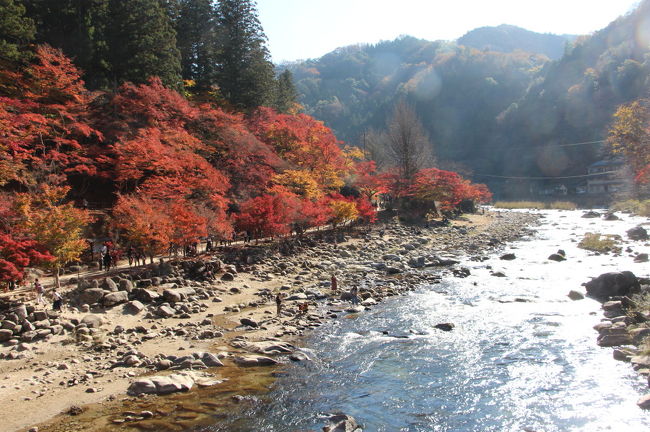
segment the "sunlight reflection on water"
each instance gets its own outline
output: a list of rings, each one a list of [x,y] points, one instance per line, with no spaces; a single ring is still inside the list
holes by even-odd
[[[642,220],[625,217],[625,222],[586,221],[580,218],[581,212],[547,212],[547,218],[533,241],[516,243],[505,249],[518,255],[515,261],[501,261],[496,257],[481,263],[468,263],[472,273],[467,279],[448,278],[442,285],[449,294],[440,294],[426,287],[405,296],[391,299],[355,320],[341,320],[324,325],[311,336],[309,343],[314,352],[314,362],[292,366],[290,375],[280,380],[265,404],[250,413],[250,419],[229,430],[289,431],[320,428],[320,413],[342,411],[353,416],[370,431],[619,431],[634,432],[650,430],[650,415],[636,407],[636,399],[647,390],[647,384],[628,364],[612,360],[612,348],[598,348],[592,326],[601,320],[600,305],[591,299],[573,302],[566,297],[569,290],[578,288],[591,277],[607,271],[628,269],[639,272],[642,268],[629,257],[593,256],[577,247],[577,240],[588,230],[622,235]],[[561,248],[567,252],[568,261],[559,263],[548,261],[547,256]],[[439,322],[453,322],[457,327],[451,332],[443,332],[432,327]],[[385,330],[392,334],[414,334],[407,339],[397,339],[381,334]],[[491,277],[489,267],[505,272],[507,278]]]

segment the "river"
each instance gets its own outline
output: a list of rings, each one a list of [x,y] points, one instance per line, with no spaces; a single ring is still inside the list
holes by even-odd
[[[576,246],[586,231],[622,235],[624,249],[630,245],[634,251],[650,252],[641,242],[629,242],[624,231],[648,220],[622,215],[622,222],[581,218],[581,211],[542,211],[544,217],[535,234],[507,246],[503,251],[515,253],[516,260],[504,261],[495,256],[484,262],[462,260],[472,273],[468,278],[445,277],[441,284],[423,286],[407,295],[394,297],[358,316],[335,319],[311,333],[306,340],[306,352],[313,361],[290,365],[268,395],[236,418],[207,430],[250,431],[286,431],[321,430],[325,414],[339,411],[353,416],[368,431],[530,431],[542,432],[569,431],[650,431],[650,414],[638,408],[635,401],[648,390],[648,383],[627,364],[613,359],[611,348],[598,348],[593,326],[602,319],[599,302],[589,299],[570,301],[567,296],[570,289],[583,290],[580,284],[604,272],[625,269],[647,277],[649,265],[634,263],[630,253],[597,256]],[[567,261],[558,263],[546,258],[559,249],[566,250]],[[444,332],[433,327],[442,321],[456,324],[452,332]],[[492,277],[492,271],[502,271],[507,277]]]

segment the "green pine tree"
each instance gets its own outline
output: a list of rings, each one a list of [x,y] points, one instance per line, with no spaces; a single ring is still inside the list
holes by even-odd
[[[125,81],[140,83],[146,82],[150,77],[155,76],[159,77],[165,85],[175,88],[180,88],[181,78],[180,53],[176,46],[176,33],[173,27],[172,22],[160,0],[109,0],[110,31],[108,40],[109,52],[109,59],[113,84],[117,85]]]
[[[29,56],[29,52],[25,50],[26,45],[33,40],[35,33],[35,28],[33,20],[25,16],[26,11],[24,5],[20,1],[8,0],[0,0],[0,59],[4,62],[12,62],[26,60]]]
[[[107,31],[107,25],[109,0],[25,0],[28,10],[28,14],[35,19],[37,30],[37,43],[46,43],[63,50],[84,73],[84,79],[88,87],[93,89],[106,87],[109,82],[109,72],[110,66],[108,58]]]
[[[179,14],[175,23],[177,35],[177,43],[181,56],[182,77],[186,80],[193,80],[196,84],[196,89],[200,91],[209,88],[215,81],[216,56],[218,51],[217,26],[214,6],[211,0],[179,0]]]
[[[286,69],[278,77],[276,87],[275,103],[274,106],[279,112],[287,113],[297,104],[297,93],[293,79],[293,75],[290,70]]]
[[[233,106],[247,111],[263,105],[273,104],[274,82],[274,70],[266,44],[266,37],[257,16],[256,6],[254,0],[220,0],[217,9],[217,18],[219,26],[221,49],[217,57],[217,82],[222,94]]]

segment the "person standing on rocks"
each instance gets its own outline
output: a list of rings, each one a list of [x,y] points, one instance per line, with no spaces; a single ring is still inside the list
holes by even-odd
[[[37,304],[46,304],[45,300],[43,299],[44,289],[42,285],[40,283],[38,278],[37,277],[34,281],[34,289],[36,293],[36,300]]]
[[[338,288],[337,279],[335,275],[333,274],[331,277],[331,290],[335,292]]]
[[[358,296],[358,290],[357,286],[353,286],[350,291],[350,295],[352,304],[356,305],[359,303]]]
[[[57,311],[61,311],[62,304],[62,300],[63,300],[62,296],[58,293],[56,288],[55,287],[52,293],[53,303],[53,310]]]
[[[282,293],[278,293],[275,298],[277,310],[277,316],[279,316],[281,315],[282,307]]]

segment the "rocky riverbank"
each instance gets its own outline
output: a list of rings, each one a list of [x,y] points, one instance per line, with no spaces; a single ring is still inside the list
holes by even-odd
[[[224,393],[230,403],[246,400],[246,394],[265,390],[271,383],[277,366],[289,361],[308,361],[308,355],[297,348],[296,338],[329,319],[361,313],[381,300],[448,277],[465,277],[470,271],[461,265],[461,257],[480,261],[505,243],[527,233],[536,216],[510,212],[470,216],[447,227],[417,228],[391,223],[376,227],[372,231],[348,233],[337,239],[326,233],[300,241],[225,250],[217,256],[164,262],[103,277],[75,280],[65,295],[68,306],[61,314],[43,310],[30,304],[17,304],[0,315],[4,347],[0,348],[1,401],[6,408],[5,423],[6,430],[23,430],[64,412],[42,430],[76,430],[120,428],[122,424],[175,429],[215,418],[203,419],[199,405],[214,414],[215,406],[205,407],[206,401]],[[155,395],[190,391],[181,397],[193,399],[192,408],[180,417],[168,415],[183,409],[170,407],[179,400]],[[276,317],[275,293],[284,292],[283,313]],[[357,285],[360,305],[349,304],[349,288]],[[338,277],[338,290],[331,290],[330,279],[333,273]]]

